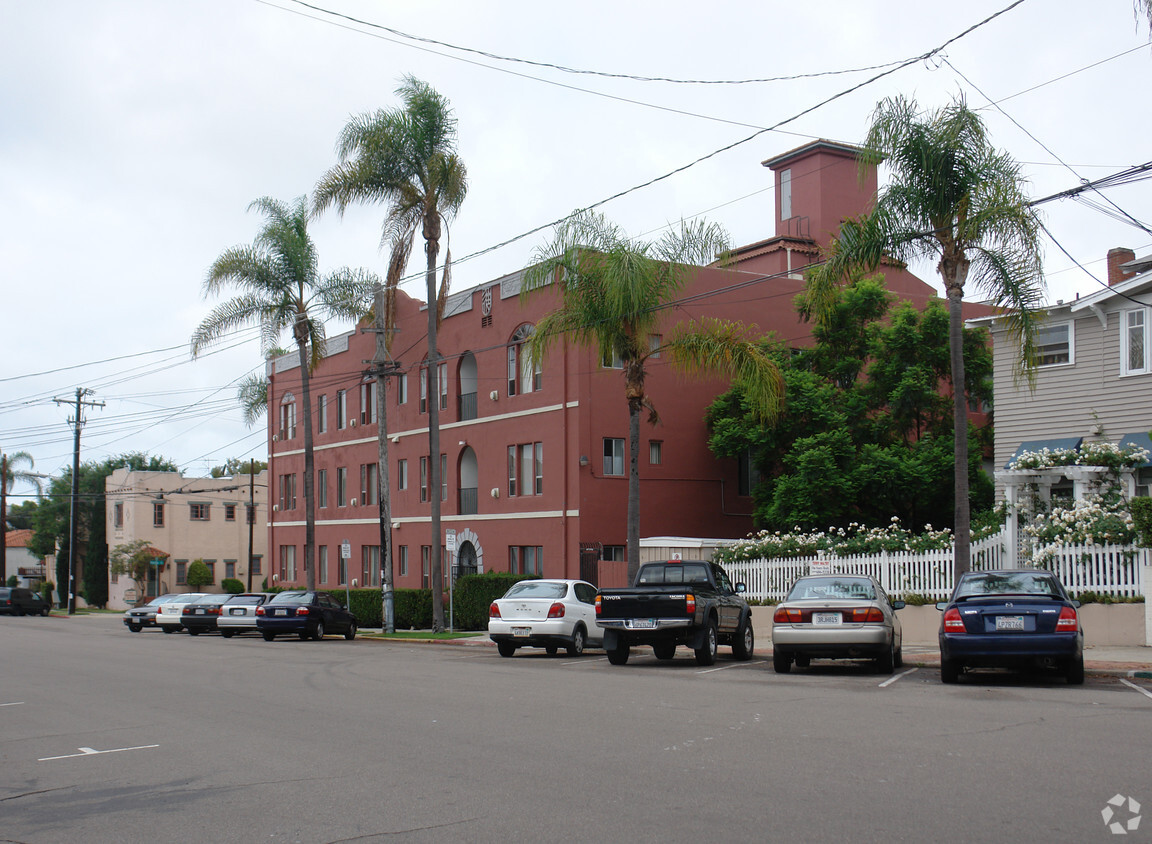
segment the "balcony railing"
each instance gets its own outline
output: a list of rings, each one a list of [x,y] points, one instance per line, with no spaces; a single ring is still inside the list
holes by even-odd
[[[473,420],[477,418],[477,392],[458,395],[459,403],[459,421]]]
[[[459,515],[469,515],[478,513],[478,492],[477,488],[459,488]]]

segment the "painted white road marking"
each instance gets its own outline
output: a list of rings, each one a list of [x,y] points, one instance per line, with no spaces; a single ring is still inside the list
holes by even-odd
[[[8,703],[4,703],[0,704],[0,707],[9,706],[22,705],[25,703],[23,702],[12,702]]]
[[[1152,692],[1150,692],[1146,689],[1125,679],[1121,679],[1121,683],[1122,683],[1139,692],[1152,699]]]
[[[77,758],[85,756],[97,755],[143,749],[158,748],[158,744],[138,746],[111,749],[107,750],[96,750],[92,748],[84,747],[77,748],[81,753],[52,757],[47,757],[39,759],[38,761],[50,761],[71,758]]]
[[[732,668],[748,667],[752,665],[757,664],[762,661],[748,660],[702,670],[695,672],[699,674],[708,673],[722,670],[726,670]]]
[[[878,687],[884,688],[894,683],[900,679],[918,670],[918,667],[914,667],[900,674],[895,675],[880,683]]]

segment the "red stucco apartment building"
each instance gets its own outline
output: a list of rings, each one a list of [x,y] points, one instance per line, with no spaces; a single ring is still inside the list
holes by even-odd
[[[442,528],[456,531],[456,563],[464,570],[536,573],[551,577],[595,577],[580,560],[622,560],[626,539],[628,418],[621,370],[599,361],[592,350],[570,344],[555,349],[537,372],[526,365],[523,344],[535,322],[557,301],[545,293],[521,302],[519,272],[450,295],[439,334],[441,439],[442,489],[429,490],[427,397],[422,392],[427,323],[424,304],[401,293],[392,352],[401,372],[390,379],[386,394],[394,574],[397,588],[426,586],[431,543],[430,528],[430,494],[442,496]],[[738,320],[762,334],[771,331],[796,347],[810,342],[810,327],[798,319],[792,301],[803,285],[802,273],[845,217],[863,212],[876,190],[876,176],[860,181],[853,147],[818,140],[764,163],[776,175],[776,236],[738,249],[735,267],[701,269],[658,331],[666,334],[677,321],[709,317]],[[375,497],[377,446],[374,386],[365,376],[375,343],[373,334],[356,332],[330,339],[327,356],[311,379],[317,498],[316,520],[317,582],[324,587],[380,584],[378,504]],[[706,446],[705,410],[727,383],[684,379],[657,357],[651,364],[646,388],[661,417],[658,426],[642,423],[640,456],[640,536],[742,537],[752,529],[748,476],[736,460],[715,458]],[[296,418],[302,407],[296,354],[269,363],[270,551],[273,571],[281,585],[304,582],[303,426]],[[937,296],[930,286],[895,265],[887,269],[888,288],[919,305]],[[339,554],[344,541],[352,548],[346,565]]]

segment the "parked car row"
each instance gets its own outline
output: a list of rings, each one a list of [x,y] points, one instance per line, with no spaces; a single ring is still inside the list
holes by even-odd
[[[503,657],[512,657],[519,648],[541,648],[553,655],[563,646],[570,656],[579,656],[586,646],[605,647],[613,665],[625,664],[631,644],[651,645],[658,659],[673,659],[678,644],[692,647],[700,664],[712,664],[718,639],[730,645],[736,659],[750,659],[754,645],[750,611],[743,598],[744,584],[731,584],[720,566],[700,561],[671,561],[641,566],[634,588],[601,590],[581,580],[527,580],[517,583],[490,606],[488,632]],[[1057,671],[1073,684],[1084,683],[1083,631],[1074,602],[1054,574],[1041,570],[1001,570],[965,573],[958,581],[950,599],[935,605],[943,612],[939,634],[942,683],[955,683],[966,670],[978,668],[1048,669]],[[813,659],[871,659],[880,673],[891,673],[903,664],[901,623],[897,613],[906,602],[892,599],[875,579],[867,575],[818,574],[799,577],[774,611],[772,627],[773,667],[778,674],[809,667]]]
[[[48,616],[52,606],[38,593],[26,588],[0,586],[0,614],[19,616],[31,615]]]
[[[338,600],[325,592],[300,590],[276,593],[209,594],[205,593],[170,594],[155,598],[147,604],[127,611],[122,620],[131,632],[140,632],[146,627],[158,627],[166,633],[175,633],[183,629],[195,636],[202,633],[219,632],[225,639],[244,632],[259,632],[267,642],[279,635],[296,635],[302,640],[310,638],[318,641],[329,633],[339,633],[349,640],[354,639],[358,630],[355,616]]]

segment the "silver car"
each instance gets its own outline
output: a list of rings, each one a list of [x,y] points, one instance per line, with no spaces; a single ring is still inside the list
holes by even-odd
[[[256,608],[272,597],[272,593],[242,593],[231,596],[221,607],[221,611],[216,621],[217,629],[223,637],[228,638],[238,633],[249,632],[258,633]]]
[[[774,670],[778,673],[790,672],[793,662],[799,667],[808,667],[812,658],[833,659],[874,659],[879,672],[890,673],[902,664],[902,634],[900,621],[895,612],[906,605],[903,600],[891,600],[877,581],[870,576],[829,574],[801,577],[795,582],[782,603],[777,606],[773,617],[772,638]]]

